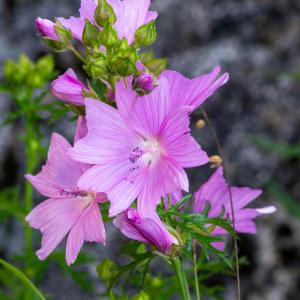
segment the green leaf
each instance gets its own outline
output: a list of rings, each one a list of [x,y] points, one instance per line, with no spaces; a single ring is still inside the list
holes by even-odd
[[[6,269],[13,274],[24,283],[27,288],[31,290],[42,300],[46,300],[46,299],[36,286],[32,283],[28,277],[21,271],[9,263],[5,261],[0,258],[0,264]]]
[[[190,194],[184,197],[177,203],[172,207],[171,206],[170,212],[174,212],[178,210],[186,201],[190,200],[192,196]]]
[[[300,158],[300,143],[293,145],[289,145],[282,143],[266,138],[259,137],[253,136],[249,136],[249,141],[256,145],[256,146],[262,150],[275,153],[284,159],[295,159],[299,160]]]
[[[300,206],[296,199],[286,192],[282,186],[278,183],[272,180],[267,184],[267,191],[276,198],[277,201],[284,206],[290,215],[298,219],[300,219]]]

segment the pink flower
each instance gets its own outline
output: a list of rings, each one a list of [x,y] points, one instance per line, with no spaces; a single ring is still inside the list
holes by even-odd
[[[199,76],[193,79],[188,79],[179,73],[174,71],[167,70],[161,73],[160,78],[164,78],[167,79],[170,88],[171,98],[173,99],[174,107],[184,105],[192,106],[194,110],[197,108],[218,89],[223,85],[228,82],[229,78],[229,74],[227,73],[222,74],[219,78],[217,78],[221,71],[221,67],[217,66],[209,73]],[[160,81],[159,78],[158,85]]]
[[[66,260],[68,265],[72,264],[75,260],[83,245],[84,241],[105,243],[105,231],[98,203],[107,200],[106,195],[102,193],[97,193],[88,189],[79,189],[77,184],[78,178],[90,167],[74,161],[67,155],[67,151],[71,146],[64,138],[57,134],[53,134],[48,154],[48,159],[41,172],[34,176],[27,174],[26,177],[38,191],[49,199],[44,201],[32,210],[26,218],[31,227],[38,229],[42,232],[42,246],[36,253],[40,260],[44,260],[68,234],[66,249]]]
[[[74,71],[70,68],[62,75],[52,82],[51,89],[52,94],[59,99],[63,100],[65,102],[76,105],[81,106],[85,105],[84,104],[84,99],[83,90],[88,91],[90,90],[80,81],[78,79]]]
[[[129,238],[135,240],[148,244],[152,245],[157,248],[161,252],[167,254],[172,254],[172,245],[174,244],[178,245],[178,240],[172,235],[168,231],[165,226],[156,214],[150,218],[141,218],[137,210],[132,208],[131,208],[126,211],[115,218],[113,222],[116,227],[119,228],[122,233]]]
[[[35,20],[35,24],[36,28],[43,37],[55,40],[59,40],[54,27],[57,25],[53,22],[47,19],[43,19],[39,17]]]
[[[149,93],[153,90],[155,86],[154,85],[154,80],[152,75],[150,74],[145,74],[147,73],[139,75],[137,79],[136,80],[136,88],[137,88],[145,93]]]
[[[200,213],[204,210],[206,202],[209,202],[211,206],[208,216],[211,217],[217,217],[221,214],[223,209],[226,217],[232,220],[232,213],[230,203],[230,199],[229,188],[223,176],[223,168],[219,167],[206,183],[202,185],[194,195],[193,212],[196,213]],[[262,192],[261,190],[257,190],[246,187],[241,188],[235,187],[230,187],[232,197],[235,220],[235,228],[237,232],[243,233],[256,234],[256,226],[253,220],[260,215],[273,213],[277,210],[274,206],[270,206],[262,208],[244,208],[250,203],[260,196]],[[226,231],[218,226],[212,233],[214,235],[226,235]],[[213,243],[216,248],[223,249],[225,244],[222,242],[217,242]]]
[[[124,1],[116,0],[108,0],[107,2],[112,6],[115,12],[117,17],[117,21],[114,26],[118,33],[119,38],[122,39],[123,37],[127,38],[129,45],[134,41],[135,31],[142,25],[147,23],[152,20],[156,19],[157,13],[152,11],[148,11],[150,4],[150,0],[122,0]],[[58,18],[58,21],[65,27],[71,30],[74,37],[80,40],[82,39],[83,30],[85,25],[85,19],[88,19],[91,23],[95,24],[94,19],[94,15],[98,4],[98,0],[81,0],[80,14],[80,18],[73,17],[66,19],[62,18]]]
[[[90,99],[85,99],[88,132],[87,136],[76,143],[70,154],[73,159],[95,165],[80,178],[79,185],[87,186],[92,190],[106,192],[111,203],[110,216],[115,216],[128,208],[137,197],[139,214],[143,217],[153,213],[162,196],[181,190],[188,191],[189,187],[187,176],[183,169],[202,165],[208,163],[208,158],[206,154],[191,136],[189,126],[189,115],[190,109],[186,107],[174,107],[167,81],[162,79],[159,86],[149,95],[139,97],[129,84],[128,89],[122,81],[116,84],[116,101],[118,110],[98,101]]]

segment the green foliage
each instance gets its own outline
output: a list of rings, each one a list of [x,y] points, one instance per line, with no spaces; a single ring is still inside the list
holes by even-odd
[[[43,295],[30,280],[23,272],[9,263],[5,261],[0,258],[0,265],[1,265],[15,276],[22,281],[25,286],[29,289],[33,291],[41,300],[46,300],[46,299]]]
[[[286,192],[282,186],[274,180],[270,180],[267,184],[266,186],[267,190],[270,194],[270,195],[274,196],[277,201],[284,207],[285,207],[289,214],[294,217],[298,219],[300,219],[300,205],[295,198],[293,198],[290,194]]]
[[[145,65],[148,70],[156,76],[157,76],[163,71],[167,68],[168,62],[169,61],[165,58],[155,58],[153,53],[151,52],[145,52],[141,54],[140,57],[141,62]]]
[[[299,160],[300,158],[300,143],[293,145],[289,145],[266,138],[263,138],[253,136],[249,138],[251,142],[257,146],[259,148],[264,151],[272,152],[278,155],[283,159],[288,160],[294,159]]]

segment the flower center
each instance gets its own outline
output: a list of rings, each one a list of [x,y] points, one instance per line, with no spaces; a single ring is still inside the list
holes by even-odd
[[[147,140],[143,140],[140,144],[140,145],[133,149],[131,153],[129,158],[130,162],[134,164],[135,163],[139,160],[142,159],[142,163],[143,162],[147,165],[151,164],[159,159],[163,152],[163,151],[159,143],[156,139],[149,139]]]
[[[61,193],[62,196],[69,198],[74,198],[74,199],[86,202],[88,204],[89,204],[96,199],[97,195],[96,193],[81,191],[80,190],[68,191],[62,190]]]

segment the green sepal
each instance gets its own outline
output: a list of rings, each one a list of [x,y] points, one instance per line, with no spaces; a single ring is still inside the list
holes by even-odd
[[[156,40],[157,35],[155,26],[155,22],[153,20],[148,23],[141,26],[136,30],[135,35],[135,44],[137,47],[144,46],[149,46],[153,44]]]
[[[90,21],[86,19],[82,37],[83,43],[88,47],[93,47],[91,48],[98,47],[99,47],[101,43],[100,38],[100,32],[97,27],[93,25]]]
[[[111,25],[107,25],[101,32],[100,37],[101,42],[105,47],[109,48],[111,47],[118,42],[118,35],[116,31]]]
[[[117,19],[117,17],[111,5],[108,4],[106,0],[99,0],[98,3],[97,9],[96,9],[94,17],[96,23],[100,26],[104,28],[105,27],[108,25],[112,25],[116,23]]]

